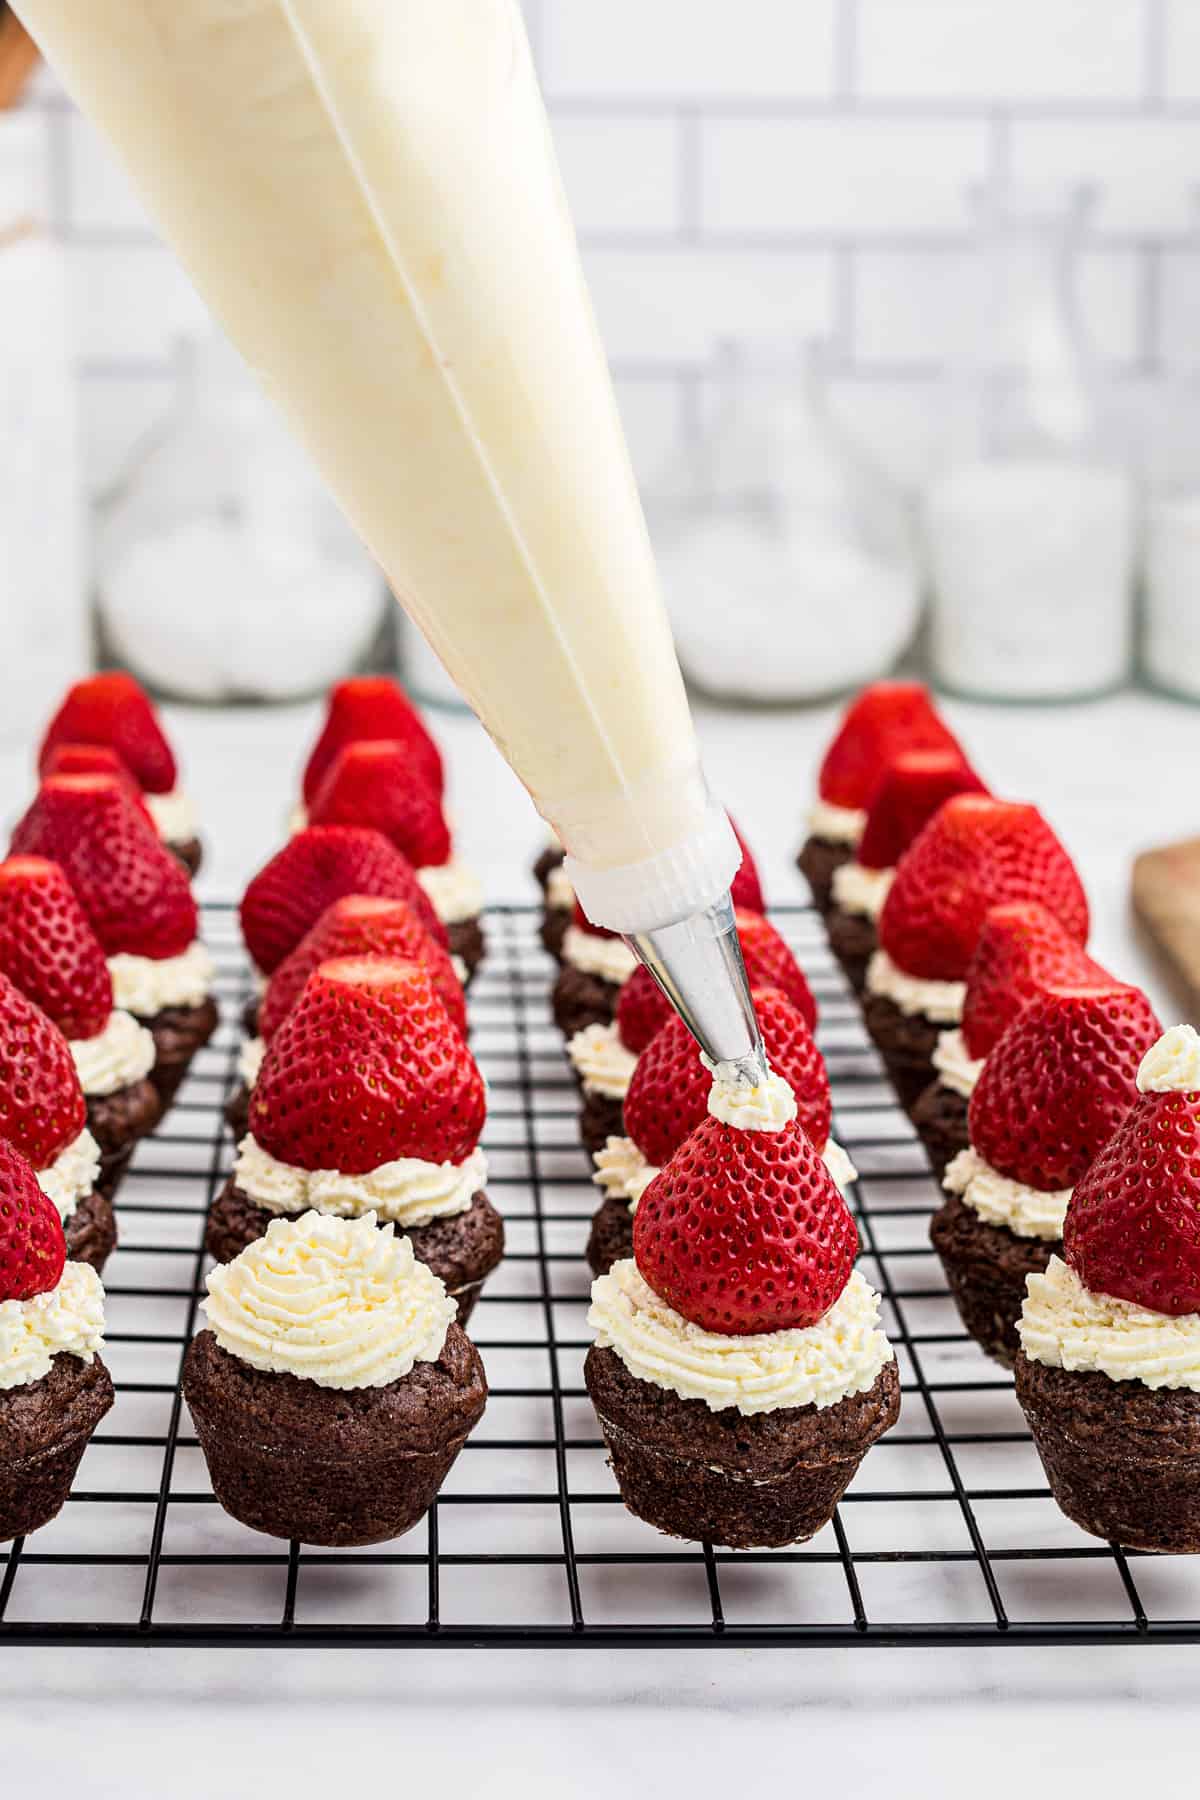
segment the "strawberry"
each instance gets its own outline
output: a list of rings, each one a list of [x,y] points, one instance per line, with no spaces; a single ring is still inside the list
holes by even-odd
[[[333,903],[271,977],[259,1011],[259,1029],[264,1038],[271,1039],[297,1000],[314,968],[325,961],[354,957],[375,956],[422,964],[457,1030],[465,1037],[468,1026],[463,991],[447,952],[435,943],[409,904],[403,900],[352,894]]]
[[[799,1010],[809,1031],[816,1030],[817,1006],[806,979],[788,945],[772,924],[763,915],[740,909],[734,914],[750,987],[771,987],[780,989]],[[647,968],[640,964],[621,989],[616,1016],[618,1035],[626,1048],[640,1055],[675,1011]]]
[[[674,1012],[638,1059],[623,1108],[625,1129],[649,1164],[662,1166],[706,1116],[712,1077],[702,1061],[694,1037]],[[824,1061],[800,1011],[777,989],[757,988],[754,995],[767,1058],[773,1070],[790,1084],[796,1097],[800,1122],[819,1150],[826,1148],[831,1124],[831,1093]]]
[[[926,825],[901,860],[879,921],[880,943],[896,966],[914,977],[942,980],[964,979],[989,907],[1010,900],[1036,900],[1047,906],[1082,945],[1087,940],[1088,912],[1086,897],[1070,857],[1036,808],[976,794],[960,794],[947,801]]]
[[[339,752],[352,742],[381,739],[398,741],[408,748],[413,766],[440,799],[444,788],[444,771],[440,752],[419,713],[397,682],[386,676],[360,676],[343,681],[332,687],[325,724],[302,777],[304,805],[311,807]]]
[[[111,1015],[113,1000],[112,982],[105,956],[61,867],[40,857],[12,856],[0,863],[0,971],[70,1039],[87,1039],[102,1031]]]
[[[827,803],[849,809],[868,811],[895,755],[908,750],[936,749],[961,753],[955,739],[936,710],[927,689],[916,682],[882,681],[864,689],[847,710],[822,763],[818,786],[820,797]]]
[[[857,851],[857,861],[869,870],[894,868],[907,848],[947,799],[961,792],[986,793],[986,789],[956,748],[902,751],[890,764],[869,811],[867,823]]]
[[[299,831],[252,879],[241,902],[240,917],[245,944],[260,971],[272,974],[334,901],[351,894],[404,899],[436,942],[444,948],[448,937],[406,858],[379,832],[366,827],[318,826]]]
[[[1200,1092],[1154,1091],[1141,1095],[1076,1185],[1068,1208],[1064,1231],[1064,1257],[1087,1288],[1167,1315],[1180,1316],[1200,1311]]]
[[[1034,995],[1057,983],[1109,983],[1113,977],[1093,960],[1053,913],[1038,902],[1010,902],[988,909],[966,976],[967,992],[961,1029],[971,1058],[985,1058],[1018,1012]]]
[[[0,974],[0,1136],[19,1150],[36,1171],[47,1168],[80,1134],[86,1125],[86,1106],[69,1045],[60,1031],[6,976]]]
[[[120,782],[102,774],[48,777],[12,837],[12,851],[47,858],[61,865],[106,956],[129,953],[160,960],[183,953],[197,937],[198,913],[187,875],[175,858],[165,849]]]
[[[734,907],[761,914],[766,912],[766,903],[759,873],[751,851],[736,823],[731,818],[730,823],[742,853],[742,861],[733,879],[730,891]]]
[[[645,1191],[634,1218],[634,1255],[643,1278],[672,1309],[704,1330],[724,1335],[748,1335],[810,1326],[821,1320],[849,1281],[858,1247],[857,1230],[839,1191],[806,1133],[795,1122],[779,1132],[737,1130],[707,1115]]]
[[[413,763],[410,747],[391,739],[351,743],[340,752],[321,785],[309,811],[309,823],[369,826],[381,831],[417,867],[446,864],[451,855],[451,840],[439,797]]]
[[[50,750],[44,759],[44,766],[40,772],[43,777],[60,774],[104,774],[119,778],[140,801],[141,790],[118,753],[108,746],[97,744],[61,742]]]
[[[153,793],[167,793],[177,785],[176,762],[150,700],[132,675],[111,671],[84,680],[72,686],[46,731],[39,754],[39,773],[44,776],[50,772],[47,766],[51,753],[60,744],[106,745],[115,751],[141,789]]]
[[[968,1107],[970,1140],[976,1151],[1001,1174],[1041,1191],[1055,1191],[1075,1186],[1136,1099],[1136,1074],[1145,1053],[1162,1031],[1146,996],[1135,987],[1110,982],[1090,985],[1054,985],[1032,999],[1014,1019],[990,1053]]]
[[[55,1204],[44,1194],[24,1156],[0,1138],[0,1302],[24,1301],[52,1291],[61,1279],[66,1259],[66,1244],[61,1218]]]
[[[486,1116],[485,1086],[474,1060],[435,993],[427,971],[417,963],[351,957],[321,964],[310,976],[303,993],[270,1042],[251,1101],[249,1127],[259,1144],[277,1159],[299,1167],[362,1174],[401,1157],[460,1164],[477,1146]]]

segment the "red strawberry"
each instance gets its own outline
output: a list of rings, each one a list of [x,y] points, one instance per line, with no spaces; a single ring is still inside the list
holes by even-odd
[[[40,857],[12,856],[0,863],[0,970],[30,1000],[46,1014],[69,1040],[94,1037],[108,1023],[113,1003],[112,982],[105,956],[61,867]]]
[[[975,1150],[1002,1175],[1042,1191],[1061,1190],[1075,1185],[1135,1101],[1137,1072],[1144,1054],[1162,1033],[1146,995],[1134,987],[1112,983],[1051,987],[1025,1005],[990,1053],[968,1108],[970,1139]]]
[[[1073,1190],[1064,1228],[1065,1258],[1087,1288],[1174,1317],[1200,1311],[1200,1093],[1169,1091],[1142,1094]]]
[[[896,866],[904,852],[946,800],[958,793],[987,791],[956,749],[918,750],[902,752],[890,764],[869,811],[868,821],[856,855],[858,862],[868,869],[887,869]]]
[[[917,749],[939,749],[961,753],[952,733],[938,714],[926,687],[913,682],[884,681],[865,688],[847,711],[822,763],[818,784],[820,797],[829,804],[856,810],[869,809],[892,761],[900,752]]]
[[[364,827],[318,826],[299,831],[250,882],[241,904],[240,915],[244,941],[259,970],[272,974],[336,899],[352,894],[404,899],[436,942],[444,948],[448,937],[406,858],[380,832]]]
[[[318,965],[329,960],[369,956],[420,963],[425,967],[435,990],[460,1033],[466,1036],[467,1022],[463,990],[447,952],[435,943],[409,904],[403,900],[351,894],[331,905],[271,977],[259,1013],[259,1029],[266,1040],[272,1038],[300,995],[311,973]]]
[[[46,776],[49,755],[60,743],[106,745],[115,750],[140,788],[151,793],[167,793],[175,787],[177,778],[175,759],[150,700],[132,676],[115,671],[91,677],[73,685],[48,727],[39,753],[39,773]]]
[[[23,1301],[54,1290],[61,1278],[66,1260],[66,1243],[61,1218],[55,1204],[44,1194],[24,1156],[0,1138],[0,1302]]]
[[[120,782],[102,775],[50,776],[13,834],[12,851],[45,857],[61,865],[99,942],[108,956],[126,952],[159,960],[183,953],[198,936],[198,912],[185,871],[154,834]]]
[[[1048,908],[1036,902],[1009,902],[988,910],[966,975],[967,989],[962,1028],[969,1054],[978,1060],[986,1057],[1012,1020],[1030,999],[1054,984],[1109,983],[1113,977],[1092,959]]]
[[[392,740],[353,742],[340,752],[320,787],[308,814],[310,824],[342,824],[372,827],[384,833],[415,867],[446,864],[451,855],[451,840],[439,797],[413,763],[410,747]]]
[[[408,748],[414,767],[440,799],[445,784],[441,755],[421,716],[398,683],[385,675],[347,679],[331,688],[326,721],[306,767],[303,780],[304,805],[311,806],[338,753],[352,742],[376,739],[397,740]]]
[[[126,765],[116,751],[106,745],[62,742],[58,744],[47,753],[40,773],[44,777],[60,774],[104,774],[118,778],[140,799],[141,791]]]
[[[46,1169],[80,1134],[86,1125],[86,1107],[70,1048],[61,1031],[5,976],[0,974],[0,1136],[18,1149],[36,1170]]]
[[[915,977],[940,980],[964,980],[988,909],[1009,900],[1036,900],[1047,906],[1081,944],[1087,942],[1088,912],[1086,897],[1071,859],[1037,808],[966,793],[948,800],[927,824],[901,860],[879,922],[880,945],[900,969]]]
[[[759,873],[751,851],[736,823],[731,818],[730,823],[742,853],[742,861],[731,883],[731,897],[735,907],[760,914],[766,912],[766,903]]]
[[[857,1230],[839,1191],[812,1144],[797,1122],[778,1132],[740,1131],[707,1116],[645,1191],[634,1218],[634,1257],[645,1280],[670,1307],[704,1330],[725,1335],[747,1335],[809,1326],[820,1320],[846,1288],[858,1248]]]
[[[780,989],[798,1009],[810,1031],[815,1029],[818,1015],[816,1003],[802,970],[784,939],[764,916],[740,909],[734,914],[750,987],[771,987]],[[639,965],[621,989],[616,1016],[619,1037],[625,1047],[636,1054],[641,1053],[674,1012],[669,1002],[645,966]]]
[[[702,1062],[696,1042],[682,1020],[674,1013],[639,1058],[623,1105],[624,1128],[650,1165],[662,1166],[706,1116],[712,1077]],[[824,1062],[801,1014],[785,995],[774,989],[753,990],[766,1054],[773,1070],[790,1084],[796,1097],[799,1121],[820,1151],[828,1141],[831,1119],[830,1085]]]
[[[279,1160],[299,1167],[362,1174],[401,1157],[460,1164],[477,1146],[486,1116],[485,1090],[478,1067],[435,993],[427,971],[417,964],[359,957],[320,964],[269,1045],[250,1105],[250,1130],[260,1145]]]

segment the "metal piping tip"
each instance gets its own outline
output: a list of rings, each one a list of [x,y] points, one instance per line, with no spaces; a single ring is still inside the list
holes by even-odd
[[[755,1087],[767,1078],[768,1069],[745,970],[730,897],[726,896],[712,907],[674,924],[628,938],[629,943],[696,1038],[702,1052],[714,1069],[720,1065],[726,1077]]]

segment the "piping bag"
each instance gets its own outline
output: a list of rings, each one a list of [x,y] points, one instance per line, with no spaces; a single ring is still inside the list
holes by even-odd
[[[727,891],[740,857],[727,817],[708,793],[643,517],[517,0],[16,0],[15,8],[84,110],[111,141],[140,194],[226,331],[309,450],[390,583],[567,849],[567,870],[589,918],[626,936],[690,1027],[710,1061],[754,1084],[766,1070]]]

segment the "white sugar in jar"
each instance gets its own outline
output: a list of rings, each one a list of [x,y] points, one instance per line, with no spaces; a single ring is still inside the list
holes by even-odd
[[[969,696],[1003,699],[1070,699],[1103,692],[1125,679],[1131,659],[1132,593],[1136,530],[1133,484],[1118,469],[1033,456],[966,464],[935,481],[926,493],[923,511],[927,554],[933,587],[931,645],[935,674],[944,685]]]

